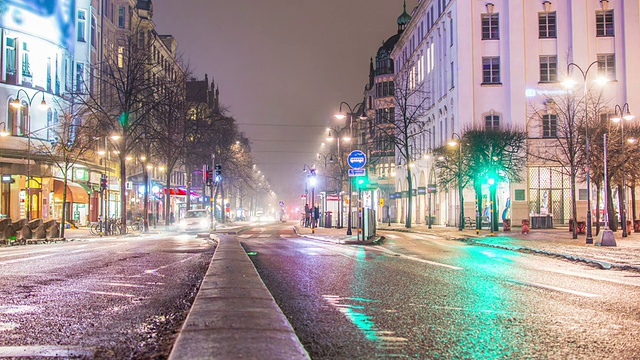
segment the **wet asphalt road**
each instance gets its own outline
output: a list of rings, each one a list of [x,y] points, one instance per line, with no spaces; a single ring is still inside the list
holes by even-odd
[[[11,247],[0,248],[0,357],[23,356],[29,358],[58,356],[63,358],[142,359],[166,358],[171,350],[176,334],[188,312],[197,288],[211,259],[214,248],[213,243],[206,239],[198,239],[193,235],[160,238],[151,235],[143,237],[133,237]]]
[[[640,355],[640,306],[637,300],[640,296],[640,277],[635,273],[601,270],[556,259],[477,246],[416,234],[390,233],[384,246],[356,246],[338,245],[296,237],[289,226],[269,226],[239,235],[245,249],[259,252],[252,259],[265,283],[290,321],[303,344],[313,359],[415,358],[428,359],[539,359],[635,359]]]

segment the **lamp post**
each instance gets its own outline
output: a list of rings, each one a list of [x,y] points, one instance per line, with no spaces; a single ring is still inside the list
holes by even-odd
[[[341,143],[341,139],[340,135],[341,131],[334,128],[327,128],[327,141],[333,141],[332,132],[335,132],[337,145],[338,157],[340,173],[340,177],[338,190],[338,194],[340,198],[340,203],[338,209],[338,215],[337,228],[343,228],[343,217],[342,213],[343,203],[342,191],[343,175],[343,169],[342,167],[344,164],[342,156]],[[350,143],[351,137],[347,136],[342,139]]]
[[[358,106],[361,106],[362,112],[359,118],[361,119],[365,119],[367,118],[364,112],[364,102],[359,103],[352,107],[347,103],[343,101],[340,104],[338,113],[334,115],[337,119],[341,120],[346,118],[346,115],[342,113],[342,106],[345,105],[349,110],[349,127],[350,137],[353,137],[353,119],[354,109],[357,109]],[[352,178],[349,181],[349,207],[348,216],[347,235],[352,235],[352,227],[351,223],[352,215],[352,204],[353,202],[351,198],[353,190],[352,189]],[[353,145],[352,145],[350,150],[353,150]],[[353,144],[353,142],[350,143]]]
[[[327,218],[327,194],[328,190],[327,177],[327,161],[328,159],[329,163],[334,163],[333,156],[331,153],[324,154],[322,153],[317,153],[317,160],[323,159],[324,161],[323,165],[324,165],[323,169],[324,173],[324,189],[323,209],[323,213],[325,217],[326,220]],[[326,221],[325,223],[325,227],[327,227]],[[328,227],[332,227],[330,223]]]
[[[588,113],[589,113],[587,93],[588,92],[587,85],[587,80],[589,72],[598,61],[591,62],[585,71],[578,65],[572,62],[567,65],[567,73],[570,72],[571,67],[577,68],[581,73],[583,81],[583,94],[585,106],[585,127],[586,149],[586,174],[587,196],[587,220],[586,227],[587,225],[586,244],[593,244],[592,228],[591,205],[590,169],[590,146],[588,128],[589,118]],[[567,87],[572,87],[576,83],[572,80],[568,79],[563,83]],[[600,83],[606,82],[606,79],[599,78]]]
[[[315,195],[314,190],[315,192],[316,176],[316,170],[315,165],[311,166],[305,164],[303,168],[303,172],[309,170],[308,181],[311,186],[311,222],[310,226],[311,226],[312,233],[315,233]]]
[[[27,191],[26,214],[27,221],[31,220],[30,216],[31,210],[31,189],[30,185],[31,181],[31,173],[30,169],[31,161],[31,137],[32,133],[31,128],[31,109],[34,98],[40,93],[43,96],[39,106],[44,110],[48,107],[44,97],[45,92],[41,90],[37,90],[31,97],[24,89],[19,89],[16,95],[16,99],[11,101],[11,106],[17,109],[23,108],[20,98],[20,93],[23,93],[27,100],[29,106],[28,111],[27,138],[28,136],[27,153]]]
[[[614,111],[615,111],[614,117],[611,119],[613,122],[620,123],[621,133],[621,138],[622,154],[624,154],[625,143],[624,134],[624,123],[623,119],[628,121],[633,120],[635,116],[630,113],[628,102],[623,105],[615,105]],[[622,191],[619,195],[620,205],[621,209],[621,213],[620,217],[622,224],[622,237],[628,237],[628,232],[626,220],[626,209],[625,198],[626,188],[625,173],[624,169],[626,162],[623,161],[622,166]]]
[[[459,202],[460,209],[459,213],[459,217],[458,230],[461,231],[464,229],[464,204],[462,180],[462,142],[461,138],[457,133],[453,133],[452,138],[447,145],[454,146],[458,146],[457,169],[458,180]],[[476,218],[476,223],[478,221]]]

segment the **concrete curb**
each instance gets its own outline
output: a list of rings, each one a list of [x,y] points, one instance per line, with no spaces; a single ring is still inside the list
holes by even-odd
[[[297,337],[292,327],[262,281],[252,262],[236,237],[216,236],[219,240],[213,258],[185,322],[170,354],[169,359],[233,359],[237,358],[258,359],[311,359]]]

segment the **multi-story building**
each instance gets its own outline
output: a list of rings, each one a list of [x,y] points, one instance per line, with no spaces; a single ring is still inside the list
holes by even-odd
[[[13,2],[6,4],[0,17],[0,28],[2,32],[2,49],[0,65],[0,94],[5,100],[0,106],[0,136],[0,171],[3,175],[0,187],[0,216],[13,219],[60,218],[63,207],[67,213],[66,217],[84,223],[97,220],[101,203],[99,193],[102,174],[107,174],[109,179],[105,193],[103,210],[106,215],[120,215],[121,194],[117,158],[105,137],[95,139],[95,151],[90,151],[65,175],[57,168],[51,155],[36,149],[54,145],[59,140],[56,130],[59,122],[63,117],[74,117],[74,122],[84,121],[76,113],[79,97],[92,96],[105,102],[114,96],[114,90],[99,81],[104,61],[109,57],[119,57],[122,39],[130,34],[133,22],[146,22],[144,36],[150,36],[154,45],[155,57],[161,65],[156,73],[157,77],[174,77],[181,70],[176,60],[176,42],[171,36],[158,35],[151,20],[152,10],[151,0],[69,0],[31,6],[25,2]],[[67,206],[63,206],[64,176],[67,177]]]
[[[395,192],[395,145],[382,130],[393,131],[393,124],[395,120],[394,97],[394,62],[390,55],[393,49],[411,18],[407,12],[405,3],[403,12],[397,19],[397,32],[386,40],[378,49],[375,58],[375,65],[371,58],[369,73],[369,81],[365,87],[365,109],[367,117],[366,123],[360,125],[362,138],[360,143],[367,144],[368,162],[370,171],[369,179],[372,184],[376,184],[377,190],[372,193],[369,206],[376,209],[378,221],[397,221],[395,202],[391,200]]]
[[[413,181],[420,188],[437,182],[432,160],[420,154],[445,145],[453,137],[462,135],[468,129],[512,128],[527,131],[529,151],[556,146],[557,119],[550,108],[549,116],[535,116],[533,109],[546,107],[552,98],[568,91],[560,82],[569,75],[589,91],[596,91],[591,82],[599,76],[607,76],[609,81],[602,89],[604,102],[601,113],[613,113],[616,104],[629,104],[632,110],[640,104],[638,67],[632,65],[640,49],[636,46],[640,31],[640,4],[636,1],[591,0],[579,1],[557,0],[551,1],[535,0],[520,2],[504,0],[420,0],[412,14],[412,18],[392,52],[396,73],[413,73],[418,83],[429,95],[429,108],[422,124],[432,130],[418,142]],[[519,222],[533,214],[551,216],[556,224],[569,222],[571,209],[569,180],[561,165],[530,155],[527,169],[522,169],[524,181],[500,183],[498,190],[498,211]],[[427,211],[435,214],[437,223],[452,225],[457,224],[460,207],[456,189],[438,189],[433,210],[425,207],[426,201],[414,201],[415,207],[407,210],[404,199],[397,201],[400,213],[414,212],[414,219],[424,218]],[[585,220],[587,206],[586,184],[578,184],[578,220]],[[464,189],[465,214],[475,214],[476,208],[472,188]],[[395,180],[398,188],[406,187],[406,178],[400,166]],[[485,204],[479,204],[480,212]]]

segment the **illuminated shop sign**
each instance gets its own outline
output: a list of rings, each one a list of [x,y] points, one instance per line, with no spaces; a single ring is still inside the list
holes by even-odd
[[[5,0],[3,4],[7,10],[0,13],[0,27],[35,36],[49,41],[73,52],[75,40],[75,19],[74,14],[75,4],[75,0]]]

